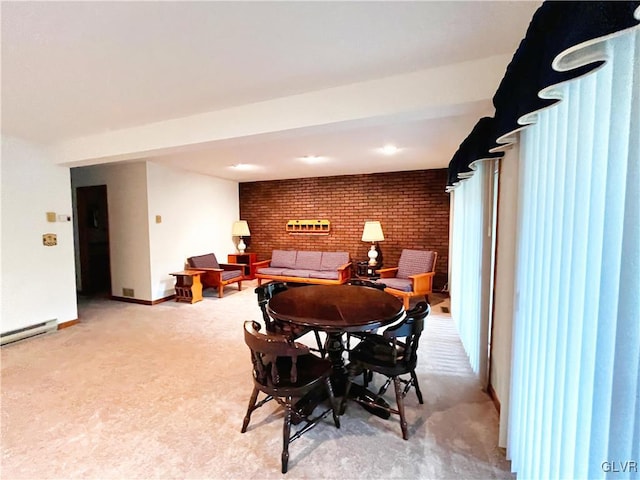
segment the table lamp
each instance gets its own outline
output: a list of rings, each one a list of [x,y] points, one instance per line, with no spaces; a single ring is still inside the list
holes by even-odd
[[[376,242],[383,241],[384,239],[384,235],[379,221],[366,221],[364,227],[362,237],[362,241],[371,242],[371,247],[368,253],[369,261],[369,266],[373,267],[377,265],[378,252],[376,248]]]
[[[246,245],[244,242],[243,237],[247,237],[250,236],[250,232],[247,221],[242,220],[238,221],[235,221],[232,228],[232,236],[236,236],[239,237],[239,241],[237,245],[238,252],[242,254],[245,253]]]

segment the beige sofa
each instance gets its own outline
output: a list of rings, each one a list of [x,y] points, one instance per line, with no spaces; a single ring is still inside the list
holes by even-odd
[[[351,276],[351,264],[348,252],[323,252],[288,250],[273,250],[271,259],[255,263],[256,277],[260,286],[264,280],[329,285],[346,283]]]

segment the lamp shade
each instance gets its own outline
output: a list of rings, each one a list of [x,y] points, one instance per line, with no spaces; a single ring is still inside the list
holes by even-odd
[[[366,221],[365,224],[362,236],[362,241],[369,242],[376,242],[384,240],[384,235],[379,221]]]
[[[232,229],[232,235],[235,236],[243,237],[250,236],[250,232],[247,221],[241,220],[239,221],[234,222]]]

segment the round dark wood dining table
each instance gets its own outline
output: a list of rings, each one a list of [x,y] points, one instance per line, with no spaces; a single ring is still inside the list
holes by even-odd
[[[343,357],[344,348],[343,333],[371,331],[395,322],[404,316],[405,311],[401,300],[381,290],[371,287],[342,284],[344,285],[312,285],[296,286],[276,295],[268,301],[267,310],[272,318],[325,332],[327,336],[326,346],[327,354],[332,363],[332,384],[337,396],[341,396],[344,392],[348,376],[348,372]],[[362,397],[375,398],[374,394],[363,387],[354,384],[350,393]],[[387,419],[390,413],[381,409],[369,411]],[[306,408],[303,404],[299,408]]]
[[[376,288],[342,284],[344,285],[307,285],[289,289],[273,297],[269,302],[267,308],[270,315],[275,319],[313,328],[329,333],[356,332],[373,330],[394,322],[400,318],[404,313],[402,302],[396,297]]]

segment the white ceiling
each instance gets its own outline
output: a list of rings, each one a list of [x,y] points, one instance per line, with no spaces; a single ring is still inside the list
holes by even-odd
[[[2,2],[2,132],[50,147],[84,137],[103,135],[149,124],[439,67],[493,56],[513,54],[540,2],[462,2]],[[233,180],[244,181],[445,167],[458,146],[480,116],[492,113],[489,95],[481,101],[447,105],[438,115],[395,115],[287,129],[280,131],[175,146],[159,155],[141,152],[134,156]],[[394,157],[385,157],[375,150],[386,143],[394,143],[402,149]],[[304,155],[322,155],[327,161],[309,166],[297,158]],[[252,170],[234,170],[228,166],[239,163],[255,165]],[[109,161],[108,154],[98,161]]]

